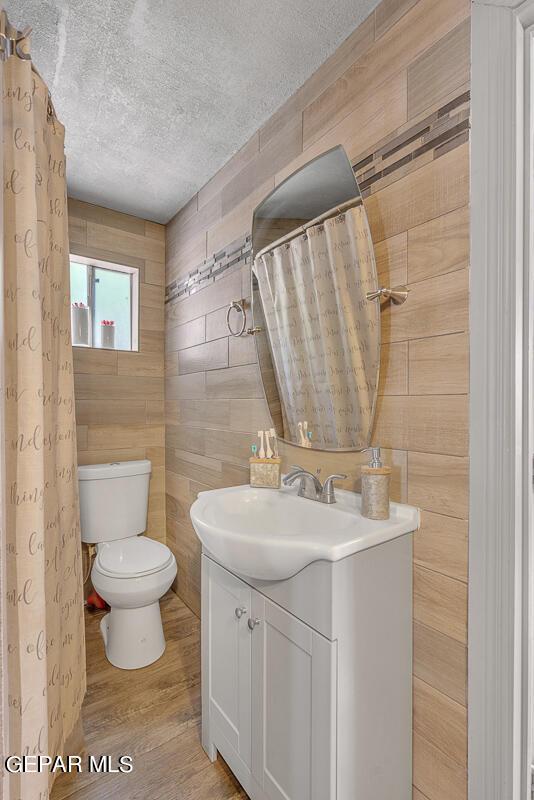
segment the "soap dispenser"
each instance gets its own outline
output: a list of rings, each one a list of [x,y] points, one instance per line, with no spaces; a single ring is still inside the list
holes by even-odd
[[[371,451],[371,458],[368,465],[361,465],[361,512],[363,517],[375,520],[382,520],[389,519],[390,514],[389,503],[391,468],[383,465],[379,446],[366,449]]]

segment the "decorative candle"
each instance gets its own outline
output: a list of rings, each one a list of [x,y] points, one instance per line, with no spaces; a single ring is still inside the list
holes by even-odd
[[[83,302],[72,302],[71,315],[72,339],[73,345],[82,345],[89,346],[89,309]]]
[[[115,325],[114,321],[106,320],[102,320],[101,325],[101,346],[104,348],[114,349],[115,345]]]

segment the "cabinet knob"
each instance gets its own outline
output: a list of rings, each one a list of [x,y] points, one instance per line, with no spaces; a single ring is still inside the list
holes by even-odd
[[[247,623],[250,630],[253,631],[256,626],[260,624],[260,619],[258,618],[254,618],[256,619],[249,618]]]
[[[235,611],[235,615],[237,619],[241,619],[242,616],[247,613],[247,609],[244,607],[236,607]]]

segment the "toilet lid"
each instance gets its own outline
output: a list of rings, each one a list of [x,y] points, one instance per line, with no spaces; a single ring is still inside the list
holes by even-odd
[[[138,536],[99,544],[96,560],[96,566],[103,573],[116,577],[136,577],[153,573],[162,569],[172,562],[173,555],[167,546],[144,536]]]

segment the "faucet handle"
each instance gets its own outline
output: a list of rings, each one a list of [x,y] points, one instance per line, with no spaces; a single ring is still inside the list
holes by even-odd
[[[343,480],[347,479],[348,476],[345,474],[333,474],[328,477],[325,482],[325,486],[328,482],[332,482],[335,480]]]
[[[345,480],[348,476],[345,474],[333,474],[326,479],[323,486],[323,494],[326,503],[332,503],[336,502],[334,488],[334,480]]]

